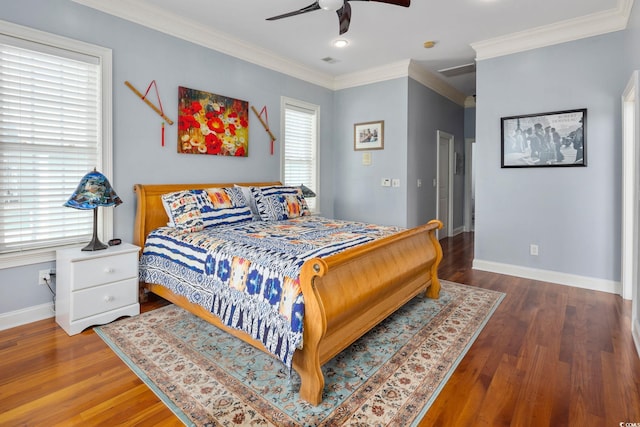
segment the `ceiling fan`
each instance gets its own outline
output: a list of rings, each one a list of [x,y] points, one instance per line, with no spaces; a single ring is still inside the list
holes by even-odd
[[[341,35],[347,32],[349,28],[351,17],[351,8],[348,1],[373,1],[391,4],[406,7],[410,7],[410,0],[316,0],[314,3],[301,9],[265,19],[271,21],[311,12],[320,9],[332,11],[336,11],[339,19],[339,34]]]

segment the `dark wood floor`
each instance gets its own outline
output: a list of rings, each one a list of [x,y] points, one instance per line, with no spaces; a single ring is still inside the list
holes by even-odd
[[[618,426],[622,423],[640,423],[640,361],[634,347],[630,330],[631,304],[615,295],[472,270],[473,234],[466,233],[442,241],[445,256],[440,271],[440,278],[507,293],[506,297],[452,376],[420,424],[426,426]],[[173,426],[182,424],[91,330],[70,337],[50,319],[0,332],[0,426],[105,425]],[[154,302],[143,305],[143,312],[155,308],[163,302]]]

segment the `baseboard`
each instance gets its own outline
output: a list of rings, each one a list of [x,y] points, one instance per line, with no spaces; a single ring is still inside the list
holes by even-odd
[[[19,310],[0,314],[0,330],[3,330],[33,322],[54,317],[53,303],[41,304],[43,305],[34,306]]]
[[[622,289],[621,282],[607,280],[551,271],[494,262],[474,259],[472,268],[478,270],[486,271],[508,275],[564,285],[586,289],[606,292],[621,295]]]
[[[466,231],[464,226],[459,226],[461,227],[454,228],[452,233],[451,236],[452,237],[462,233]]]

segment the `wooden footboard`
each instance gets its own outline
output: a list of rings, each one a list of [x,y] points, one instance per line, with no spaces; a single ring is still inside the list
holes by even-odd
[[[435,234],[442,225],[441,221],[434,220],[423,226],[364,245],[349,250],[324,259],[311,259],[303,265],[301,273],[301,285],[305,300],[305,311],[303,348],[294,354],[294,368],[300,374],[302,382],[300,393],[301,398],[315,405],[321,403],[324,380],[320,367],[419,293],[424,292],[431,298],[438,298],[440,289],[436,270],[442,258],[442,250]]]
[[[437,273],[438,266],[442,258],[442,250],[435,231],[443,226],[437,219],[426,224],[342,252],[323,259],[317,258],[309,260],[302,266],[300,280],[305,303],[303,348],[295,351],[292,367],[301,375],[300,397],[314,405],[321,403],[324,381],[321,366],[419,293],[424,292],[431,298],[438,298],[440,289]],[[168,222],[160,198],[162,194],[185,189],[232,186],[234,184],[201,184],[143,185],[137,184],[134,189],[138,197],[134,237],[134,243],[143,248],[148,232]],[[156,284],[140,284],[148,290],[184,308],[259,349],[266,351],[262,344],[245,333],[227,327],[215,316],[200,306],[190,303],[183,297],[173,294],[164,287]],[[247,186],[273,185],[277,182],[238,184]]]

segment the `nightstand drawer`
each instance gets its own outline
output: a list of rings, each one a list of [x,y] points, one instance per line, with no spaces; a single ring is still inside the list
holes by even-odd
[[[137,278],[138,273],[138,261],[137,256],[127,253],[120,254],[73,262],[71,266],[71,276],[72,290],[77,290],[108,283],[124,280],[124,279]]]
[[[109,311],[138,302],[138,279],[136,278],[126,280],[118,282],[73,292],[71,296],[71,306],[73,307],[70,321],[73,321],[105,312]]]

